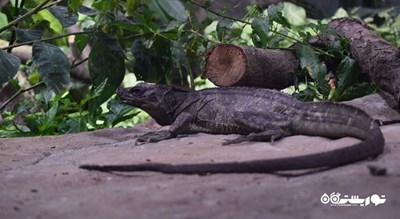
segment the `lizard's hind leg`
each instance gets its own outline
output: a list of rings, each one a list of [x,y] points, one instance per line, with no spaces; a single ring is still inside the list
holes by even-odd
[[[268,142],[274,143],[274,141],[283,137],[291,135],[289,134],[291,133],[279,127],[275,126],[274,129],[269,129],[265,131],[256,133],[251,133],[248,135],[244,135],[234,139],[230,140],[225,140],[222,145],[228,145],[235,144],[247,141],[257,141]]]
[[[278,117],[282,117],[280,115],[276,115],[274,119],[267,117],[266,119],[263,115],[238,112],[235,115],[235,123],[239,126],[243,127],[251,132],[250,134],[238,137],[238,138],[230,140],[226,140],[222,145],[227,145],[234,144],[246,141],[269,141],[273,143],[275,139],[276,140],[283,137],[291,135],[290,129],[289,129],[291,121],[286,119],[278,120],[277,116]]]

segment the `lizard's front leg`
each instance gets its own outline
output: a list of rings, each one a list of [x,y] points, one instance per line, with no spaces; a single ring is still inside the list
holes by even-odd
[[[153,132],[149,132],[139,137],[136,141],[135,145],[139,145],[147,143],[152,143],[161,141],[174,138],[178,135],[181,134],[186,134],[190,132],[190,127],[195,117],[194,115],[189,113],[183,112],[177,117],[168,130],[157,131]]]

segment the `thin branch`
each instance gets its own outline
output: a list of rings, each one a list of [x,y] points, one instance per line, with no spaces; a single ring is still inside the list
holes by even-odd
[[[192,30],[185,30],[185,32],[193,33],[194,34],[201,38],[203,38],[203,39],[216,44],[219,44],[220,42],[210,39],[205,36],[201,34],[196,31]]]
[[[78,61],[80,62],[75,63],[75,61],[72,63],[71,68],[72,69],[77,67],[87,61],[88,61],[89,57],[88,57],[84,58],[85,59]]]
[[[27,13],[18,18],[13,21],[9,23],[5,26],[1,28],[0,29],[0,33],[1,33],[6,30],[23,20],[32,15],[38,12],[43,9],[43,8],[47,3],[51,1],[52,0],[46,0],[44,1],[36,7]]]
[[[55,5],[63,1],[66,1],[64,0],[58,0],[54,2],[49,4],[42,8],[42,9],[46,9]]]
[[[186,0],[189,2],[197,6],[206,10],[211,13],[223,18],[229,19],[234,21],[239,22],[250,25],[252,24],[250,22],[239,19],[229,16],[222,14],[221,13],[211,9],[210,8],[196,2],[192,0]]]
[[[9,46],[1,48],[3,50],[7,50],[7,49],[21,46],[26,45],[31,45],[36,42],[46,42],[66,37],[73,35],[90,34],[94,32],[92,31],[83,31],[81,32],[77,32],[65,34],[53,37],[43,39],[39,40],[37,40],[29,41],[17,44],[16,44]]]
[[[31,90],[44,84],[44,82],[42,81],[32,86],[25,89],[21,89],[11,97],[3,103],[0,107],[0,111],[1,111],[12,101],[20,95],[25,92]]]
[[[159,36],[167,40],[172,40],[162,34],[156,31],[155,31],[150,27],[146,24],[144,23],[139,19],[137,19],[133,14],[132,16],[135,20],[136,18],[136,21],[145,27],[153,34],[157,36]]]

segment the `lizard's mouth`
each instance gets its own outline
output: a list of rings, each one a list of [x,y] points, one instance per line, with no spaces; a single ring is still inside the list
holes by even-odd
[[[122,103],[132,105],[138,107],[139,104],[138,103],[140,102],[138,97],[137,97],[131,93],[129,88],[125,88],[119,87],[121,88],[118,88],[116,93],[118,98]]]

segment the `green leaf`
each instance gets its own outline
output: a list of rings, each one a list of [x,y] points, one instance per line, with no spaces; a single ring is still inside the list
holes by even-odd
[[[7,82],[13,78],[16,74],[18,71],[21,62],[19,58],[1,49],[0,50],[0,85]]]
[[[274,34],[272,38],[269,40],[268,45],[270,47],[274,47],[278,48],[280,47],[279,43],[286,38],[287,35],[288,37],[289,32],[287,28],[283,28],[280,32],[280,34]]]
[[[53,106],[44,114],[44,116],[41,121],[41,125],[44,127],[48,127],[52,125],[56,116],[58,109],[58,102],[55,102]]]
[[[33,44],[33,62],[38,70],[45,84],[52,90],[56,93],[60,92],[69,86],[70,82],[70,65],[67,57],[59,47],[47,43],[41,42],[37,42]]]
[[[343,52],[347,51],[346,50],[343,46],[341,41],[339,40],[332,40],[334,41],[329,41],[327,42],[327,46],[328,52],[330,52],[334,54],[337,54],[337,56],[342,57]]]
[[[89,112],[94,115],[99,106],[107,100],[114,94],[117,87],[119,87],[123,80],[125,73],[125,69],[124,54],[123,50],[117,40],[107,34],[102,32],[97,32],[99,33],[94,34],[93,46],[90,54],[88,62],[90,75],[93,83],[92,91],[102,84],[106,79],[107,81],[103,90],[102,94],[96,98],[92,99],[89,103]]]
[[[188,16],[186,14],[185,8],[181,2],[180,0],[156,0],[156,2],[158,5],[164,12],[169,18],[177,20],[183,23],[184,22],[188,19]]]
[[[26,0],[24,6],[26,8],[32,9],[33,8],[37,6],[40,2],[37,0]],[[15,2],[15,0],[11,1],[14,2]]]
[[[340,98],[341,101],[349,100],[360,97],[376,92],[376,87],[375,87],[369,83],[363,82],[365,83],[359,83],[350,85],[341,95]]]
[[[293,96],[294,96],[298,99],[299,99],[303,101],[313,101],[317,96],[316,91],[309,86],[308,85],[306,89],[301,91],[298,93],[294,93]]]
[[[37,28],[31,29],[27,29],[15,28],[15,30],[18,40],[18,42],[22,43],[24,42],[37,40],[41,39],[41,38],[43,34],[43,29],[35,29]]]
[[[284,7],[283,6],[282,2],[280,2],[276,5],[272,4],[268,6],[268,8],[267,9],[269,18],[278,23],[283,25],[284,27],[288,27],[289,29],[290,25],[288,21],[287,21],[285,17],[284,17],[282,12]]]
[[[176,41],[172,41],[170,48],[173,59],[177,62],[181,63],[183,66],[186,61],[186,54],[181,42]]]
[[[13,111],[12,112],[13,115],[16,116],[20,115],[22,113],[27,112],[31,109],[33,108],[33,104],[30,102],[19,102],[21,103],[17,103],[14,107]]]
[[[40,94],[41,94],[41,95],[43,99],[43,103],[44,101],[45,106],[48,106],[53,98],[54,98],[54,94],[51,89],[50,90],[47,86],[47,88],[43,89]],[[60,95],[62,93],[61,91]]]
[[[300,61],[300,64],[301,68],[305,68],[308,66],[313,66],[317,64],[318,64],[319,60],[312,47],[309,45],[300,44],[298,47],[297,52],[298,57]]]
[[[58,102],[55,102],[53,106],[45,113],[43,117],[39,118],[39,133],[42,135],[54,134],[56,126],[54,120],[57,114],[58,108]]]
[[[111,125],[114,126],[120,122],[128,119],[132,119],[134,116],[138,114],[138,113],[131,114],[129,115],[124,115],[133,111],[134,107],[129,105],[123,104],[122,104],[118,101],[114,99],[110,100],[107,104],[107,108],[110,110],[106,116],[106,122],[107,126]]]
[[[339,7],[333,16],[332,19],[334,18],[337,19],[335,18],[349,17],[349,15],[347,11],[341,7],[340,8]]]
[[[341,61],[341,62],[338,67],[337,73],[336,73],[338,80],[338,85],[339,93],[341,93],[346,89],[356,82],[356,80],[358,77],[358,71],[356,71],[355,66],[355,60],[347,56]]]
[[[4,13],[0,13],[0,28],[1,28],[7,25],[8,24],[8,20],[6,15]]]
[[[30,114],[28,114],[28,115],[24,117],[24,120],[27,126],[32,133],[37,135],[40,134],[39,127],[39,122],[37,116]]]
[[[70,0],[69,3],[69,7],[73,10],[71,11],[78,12],[82,4],[83,0]]]
[[[182,25],[181,22],[180,22],[176,20],[171,20],[173,21],[168,22],[166,26],[160,29],[160,32],[165,33],[164,35],[168,34],[168,32],[174,34],[172,35],[175,35],[170,38],[177,39],[178,37],[177,35],[179,31],[178,30],[181,25]]]
[[[143,34],[144,32],[144,31],[152,33],[146,28],[144,30],[141,25],[137,23],[131,22],[119,22],[117,23],[116,24],[117,28],[125,32],[126,33],[130,32],[132,33],[136,33]]]
[[[167,21],[171,20],[171,19],[161,7],[158,3],[158,0],[147,0],[145,2],[147,6],[150,10],[148,10],[152,12],[152,13],[151,17],[156,19],[160,21],[162,23],[169,22]],[[146,19],[144,20],[148,20],[150,19]],[[146,17],[145,15],[144,17]]]
[[[46,112],[42,116],[37,114],[28,114],[28,115],[24,117],[26,124],[32,133],[38,135],[46,135],[55,134],[56,130],[56,124],[54,120],[55,120],[57,114],[58,108],[58,102],[55,102],[53,106]]]
[[[62,24],[61,23],[55,16],[46,9],[47,10],[42,10],[40,11],[36,14],[32,16],[33,20],[37,22],[47,21],[50,23],[50,27],[54,32],[58,34],[62,34],[63,30]]]
[[[291,25],[300,26],[306,24],[307,19],[306,17],[306,13],[305,9],[294,4],[289,2],[284,2],[283,5],[283,15]]]
[[[85,48],[90,40],[90,36],[86,34],[80,34],[75,36],[75,44],[80,52],[82,52]]]
[[[98,10],[108,11],[112,11],[117,7],[118,3],[118,1],[116,0],[97,0],[91,5],[95,8],[100,9]]]
[[[166,59],[160,60],[161,54],[160,56],[161,51],[163,53],[170,52],[163,48],[157,48],[153,50],[148,49],[144,46],[142,40],[138,39],[132,44],[131,51],[134,57],[134,63],[133,68],[135,75],[139,80],[143,80],[147,82],[159,82],[165,74],[165,71],[161,71],[159,67],[165,67],[162,62],[167,60]],[[159,45],[163,45],[165,46],[169,44],[163,43],[153,43],[153,46]]]
[[[327,97],[329,94],[329,90],[330,90],[325,77],[327,73],[327,70],[326,65],[320,62],[312,47],[309,45],[306,45],[302,44],[298,46],[297,53],[300,63],[301,68],[306,70],[313,80],[317,83],[319,91],[320,91],[323,96]]]
[[[69,12],[68,8],[63,6],[53,6],[48,9],[53,16],[57,18],[63,27],[69,27],[75,24],[78,20],[78,14]]]
[[[265,48],[268,42],[268,35],[270,26],[269,19],[261,18],[257,17],[259,18],[255,18],[252,23],[251,26],[252,27],[254,32],[257,34],[260,39],[263,46]]]
[[[326,76],[327,74],[327,70],[326,65],[322,63],[318,63],[317,65],[313,66],[312,65],[311,72],[310,72],[314,79],[317,84],[318,88],[318,89],[324,97],[327,97],[329,95],[330,91],[330,90]]]
[[[273,4],[269,5],[267,9],[268,15],[271,19],[272,18],[278,17],[278,14],[281,13],[282,13],[283,9],[283,5],[280,1],[278,4]]]
[[[139,14],[135,14],[135,20],[137,20],[137,23],[143,24],[146,28],[144,28],[144,31],[147,31],[147,33],[151,33],[160,29],[159,25],[158,25],[150,19],[152,18],[148,18],[145,16],[143,16]]]
[[[87,121],[86,117],[76,117],[74,118],[69,118],[64,120],[60,127],[60,132],[63,134],[77,133],[81,132],[86,131],[88,130],[87,125]]]
[[[106,84],[107,84],[107,79],[105,79],[100,85],[96,86],[96,88],[91,90],[89,94],[84,97],[80,102],[80,106],[83,107],[84,107],[85,104],[92,99],[93,99],[100,96],[104,89]]]
[[[337,89],[330,89],[329,94],[327,99],[331,101],[337,101],[339,98],[339,94]]]
[[[140,0],[127,0],[126,6],[128,15],[132,15],[136,9],[139,4],[140,4]]]
[[[216,28],[218,39],[221,41],[223,41],[227,32],[229,31],[233,23],[234,22],[230,19],[222,18],[224,19],[219,20]]]

